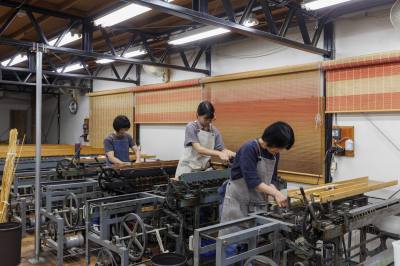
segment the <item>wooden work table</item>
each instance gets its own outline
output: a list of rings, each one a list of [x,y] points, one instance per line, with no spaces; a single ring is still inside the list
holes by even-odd
[[[55,144],[43,144],[41,154],[42,157],[71,157],[75,155],[75,145]],[[85,156],[96,156],[100,160],[105,160],[104,149],[102,148],[87,146],[81,146],[81,150],[80,153],[81,157],[81,161],[85,159],[88,163],[96,160],[92,157],[85,158]],[[24,144],[21,151],[21,146],[17,146],[17,153],[20,154],[20,158],[26,158],[35,157],[35,144]],[[8,145],[0,145],[0,159],[6,158],[7,153],[8,149]],[[144,159],[152,159],[157,157],[154,155],[147,155],[143,154],[142,157]],[[135,156],[131,154],[130,159],[135,161]]]

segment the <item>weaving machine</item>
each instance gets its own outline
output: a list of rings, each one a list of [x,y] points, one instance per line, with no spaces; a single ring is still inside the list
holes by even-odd
[[[388,237],[375,223],[383,217],[389,217],[400,213],[400,199],[396,198],[383,199],[369,196],[364,193],[396,185],[398,181],[384,182],[371,181],[367,177],[363,177],[304,189],[293,189],[288,191],[289,203],[288,207],[283,209],[271,204],[267,210],[249,215],[249,217],[196,230],[194,242],[195,265],[203,265],[202,254],[215,250],[216,258],[209,265],[228,265],[240,261],[247,261],[268,260],[268,265],[324,266],[329,265],[335,266],[350,265],[357,265],[354,261],[358,258],[357,263],[362,263],[369,256],[373,256],[385,250]],[[230,256],[225,253],[226,249],[233,245],[242,245],[244,242],[246,247],[235,256]],[[237,232],[218,237],[219,229],[240,228]],[[380,241],[379,245],[371,251],[367,247],[367,243],[372,241]],[[360,237],[357,244],[353,245],[354,240],[352,235],[355,231],[359,231]],[[212,242],[206,245],[202,244],[205,239]],[[367,234],[372,234],[372,238],[367,239]],[[400,237],[391,235],[392,239]],[[255,255],[266,255],[261,258]]]
[[[155,185],[167,184],[170,178],[174,176],[178,162],[179,161],[156,161],[152,162],[141,163],[125,166],[119,166],[103,168],[98,176],[98,181],[101,189],[105,191],[112,192],[118,194],[126,194],[153,190]]]

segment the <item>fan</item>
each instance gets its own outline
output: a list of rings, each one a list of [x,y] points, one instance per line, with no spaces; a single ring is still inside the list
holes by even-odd
[[[400,30],[400,0],[397,0],[393,6],[392,7],[390,13],[390,19],[391,23],[396,30]]]
[[[158,77],[162,77],[164,82],[167,82],[168,80],[168,69],[165,68],[148,65],[143,65],[143,70],[147,73],[154,76]]]

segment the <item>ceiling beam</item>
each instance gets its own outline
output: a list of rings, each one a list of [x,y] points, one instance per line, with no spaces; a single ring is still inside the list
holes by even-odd
[[[83,17],[58,11],[57,9],[49,9],[35,6],[26,4],[22,4],[22,6],[20,2],[18,2],[7,0],[2,0],[1,2],[0,0],[0,5],[12,8],[19,8],[22,10],[51,16],[66,19],[80,20],[84,18]]]
[[[151,8],[158,11],[200,23],[228,29],[235,33],[250,37],[258,38],[266,40],[286,46],[304,51],[325,56],[329,56],[331,52],[320,48],[314,47],[312,45],[304,44],[264,31],[244,26],[227,20],[203,13],[192,10],[191,9],[179,6],[158,0],[129,0],[130,2],[134,2]]]
[[[174,69],[179,70],[192,72],[201,73],[208,75],[209,71],[204,69],[188,68],[183,66],[173,65],[133,58],[129,58],[118,56],[109,55],[102,53],[93,52],[89,52],[77,49],[62,47],[55,47],[43,44],[39,44],[39,46],[44,48],[46,51],[59,54],[68,54],[74,56],[86,58],[99,59],[108,59],[123,63],[145,65],[149,65],[158,67]],[[37,47],[38,44],[34,42],[20,40],[16,40],[5,38],[0,38],[0,45],[4,45],[20,47],[24,47],[30,49]]]

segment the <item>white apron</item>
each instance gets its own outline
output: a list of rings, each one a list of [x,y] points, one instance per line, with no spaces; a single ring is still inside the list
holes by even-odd
[[[181,158],[178,164],[176,172],[175,177],[180,177],[182,174],[189,173],[196,171],[202,171],[207,170],[210,166],[210,162],[211,156],[202,155],[197,152],[192,146],[187,146],[189,147],[185,147],[183,156]],[[199,144],[203,147],[209,149],[214,150],[215,144],[215,135],[212,129],[212,127],[210,124],[210,132],[202,130],[200,130],[197,134],[199,140]]]

